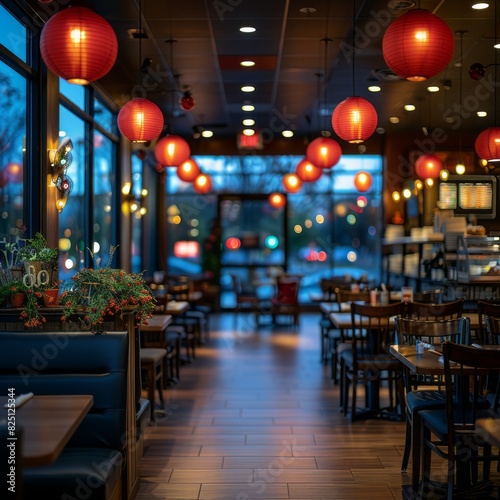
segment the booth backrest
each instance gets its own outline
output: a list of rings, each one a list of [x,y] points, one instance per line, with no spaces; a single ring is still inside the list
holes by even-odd
[[[0,332],[0,390],[7,395],[7,389],[14,387],[17,395],[32,392],[36,395],[55,395],[84,394],[93,396],[93,405],[67,446],[74,447],[101,447],[122,450],[126,444],[126,412],[128,337],[126,332],[110,332],[98,335],[78,332]]]

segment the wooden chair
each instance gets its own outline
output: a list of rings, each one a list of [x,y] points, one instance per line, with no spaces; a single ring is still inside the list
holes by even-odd
[[[293,325],[298,327],[300,310],[298,299],[298,294],[301,278],[300,276],[292,275],[282,275],[277,277],[275,295],[271,299],[271,312],[273,323],[276,323],[276,319],[278,315],[292,315],[293,319]]]
[[[367,413],[378,417],[385,413],[379,406],[379,389],[382,382],[387,381],[389,388],[391,416],[397,416],[395,409],[397,405],[395,392],[400,403],[401,410],[404,411],[402,385],[398,381],[401,370],[399,362],[389,354],[388,350],[392,341],[391,337],[394,327],[394,318],[403,315],[403,303],[399,302],[383,306],[375,306],[353,302],[351,306],[352,338],[349,349],[342,350],[340,354],[340,374],[341,384],[340,388],[341,404],[345,414],[348,414],[349,398],[349,386],[352,386],[351,405],[351,422],[358,416],[356,407],[357,403],[357,387],[361,382],[365,387],[365,410],[361,414]]]
[[[155,385],[158,391],[160,402],[160,407],[164,409],[164,399],[163,395],[164,383],[163,367],[165,363],[165,358],[167,354],[166,349],[158,348],[141,348],[140,350],[141,370],[146,377],[148,396],[151,406],[151,420],[155,421]]]
[[[445,408],[445,392],[441,389],[443,380],[437,380],[433,377],[419,377],[412,375],[407,368],[403,368],[403,377],[405,388],[405,398],[406,432],[405,445],[401,468],[404,473],[407,469],[410,453],[412,451],[413,478],[419,478],[419,470],[420,450],[419,443],[421,427],[419,413],[422,410],[433,408]],[[395,322],[397,342],[400,345],[415,345],[417,341],[423,341],[431,345],[440,344],[445,339],[468,345],[470,339],[469,324],[468,318],[433,320],[424,320],[401,318],[396,318]]]
[[[443,345],[444,371],[446,400],[445,409],[435,410],[425,410],[420,412],[423,430],[421,435],[423,479],[423,492],[429,490],[432,451],[447,461],[447,499],[451,500],[459,497],[461,491],[468,490],[473,486],[478,485],[478,462],[483,461],[483,480],[489,480],[490,462],[500,457],[491,455],[491,445],[486,442],[481,434],[476,432],[475,425],[476,418],[495,418],[494,413],[485,404],[482,394],[485,376],[489,374],[498,375],[500,368],[500,358],[497,350],[478,348],[445,341]],[[487,498],[487,491],[483,491],[483,495],[479,494],[475,498]],[[483,454],[479,453],[482,448]]]
[[[488,317],[500,318],[500,302],[495,301],[477,300],[477,309],[479,328],[479,336],[478,341],[481,345],[494,344],[499,344],[498,330],[496,335],[491,333],[489,326],[487,321]]]
[[[426,320],[447,319],[452,319],[461,318],[463,311],[463,299],[457,300],[440,304],[436,304],[419,302],[408,302],[406,305],[406,309],[405,316],[414,319]]]

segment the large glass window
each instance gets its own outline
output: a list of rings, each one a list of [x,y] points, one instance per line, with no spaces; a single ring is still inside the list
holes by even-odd
[[[381,269],[380,241],[382,230],[382,161],[381,156],[362,156],[344,156],[334,168],[324,170],[322,177],[314,183],[305,183],[299,193],[288,195],[286,218],[282,225],[276,223],[276,213],[264,199],[245,202],[252,199],[252,194],[262,196],[273,191],[283,191],[282,180],[284,173],[293,171],[302,157],[295,156],[269,157],[250,156],[232,157],[195,157],[203,172],[211,175],[214,187],[210,195],[197,195],[190,184],[180,181],[173,169],[167,169],[168,245],[168,268],[171,273],[210,273],[217,259],[222,287],[230,286],[229,275],[236,265],[253,269],[264,266],[260,273],[267,276],[276,268],[303,275],[300,300],[308,302],[310,292],[319,291],[320,278],[338,275],[349,275],[354,279],[366,278],[370,283],[379,282]],[[373,184],[367,192],[361,193],[355,188],[354,179],[358,171],[366,171],[372,176]],[[207,256],[207,246],[218,224],[222,224],[219,244],[215,247],[210,244]],[[217,206],[216,196],[223,200]],[[242,194],[240,198],[229,193]]]
[[[60,279],[65,280],[84,267],[88,244],[85,231],[85,215],[87,211],[85,200],[86,172],[85,122],[63,106],[60,106],[60,138],[69,137],[73,143],[72,162],[66,172],[72,183],[72,189],[65,206],[59,216],[60,260]]]
[[[26,164],[25,152],[27,137],[26,79],[4,63],[0,62],[0,108],[2,112],[2,119],[0,123],[0,239],[9,238],[13,234],[18,234],[16,227],[23,226],[25,219],[23,209],[25,192],[24,191],[24,183]]]
[[[2,20],[2,28],[0,31],[0,43],[24,62],[27,63],[27,28],[20,23],[0,4],[0,17]]]

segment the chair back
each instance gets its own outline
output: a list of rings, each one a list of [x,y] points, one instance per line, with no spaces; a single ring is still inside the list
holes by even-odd
[[[447,409],[447,417],[450,439],[454,439],[452,434],[463,431],[473,431],[475,427],[475,421],[479,411],[485,409],[483,395],[484,390],[488,376],[497,376],[500,372],[500,360],[499,351],[495,349],[480,348],[466,346],[451,342],[444,342],[443,347]]]
[[[299,287],[301,279],[299,276],[289,275],[283,275],[277,277],[276,288],[276,293],[274,299],[274,303],[281,304],[294,305],[298,303],[298,295]]]
[[[363,290],[356,292],[350,290],[338,289],[337,292],[337,299],[339,306],[343,303],[361,302],[368,303],[370,302],[370,292],[367,290]]]
[[[419,302],[408,302],[406,308],[406,315],[408,318],[429,320],[440,319],[454,319],[462,317],[463,307],[463,299],[457,300],[440,304],[435,304]]]
[[[397,343],[400,345],[415,345],[418,340],[434,345],[439,345],[446,340],[466,345],[470,343],[470,335],[469,318],[443,319],[437,319],[433,320],[421,319],[396,318],[395,321]]]
[[[320,286],[324,299],[328,301],[336,301],[339,290],[346,289],[350,286],[349,285],[344,277],[325,278],[320,279]]]
[[[486,316],[486,324],[485,333],[482,339],[482,344],[487,345],[500,345],[500,317]]]
[[[371,356],[381,354],[386,354],[392,341],[392,335],[394,328],[394,318],[402,316],[404,309],[404,302],[399,302],[383,306],[364,304],[354,301],[351,305],[351,318],[353,335],[352,350],[354,359],[360,359]]]
[[[479,341],[481,345],[494,344],[498,344],[500,331],[497,329],[494,334],[492,334],[490,328],[498,326],[495,321],[488,322],[488,317],[500,318],[500,303],[493,301],[477,300],[477,309],[479,329]]]

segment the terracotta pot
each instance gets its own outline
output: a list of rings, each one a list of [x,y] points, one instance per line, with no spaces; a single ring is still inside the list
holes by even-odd
[[[43,295],[43,301],[45,306],[48,307],[54,307],[59,305],[59,290],[60,289],[57,288],[53,289],[48,289],[44,290]]]
[[[25,298],[25,293],[19,292],[12,294],[10,298],[11,304],[14,308],[20,308],[23,306]]]

